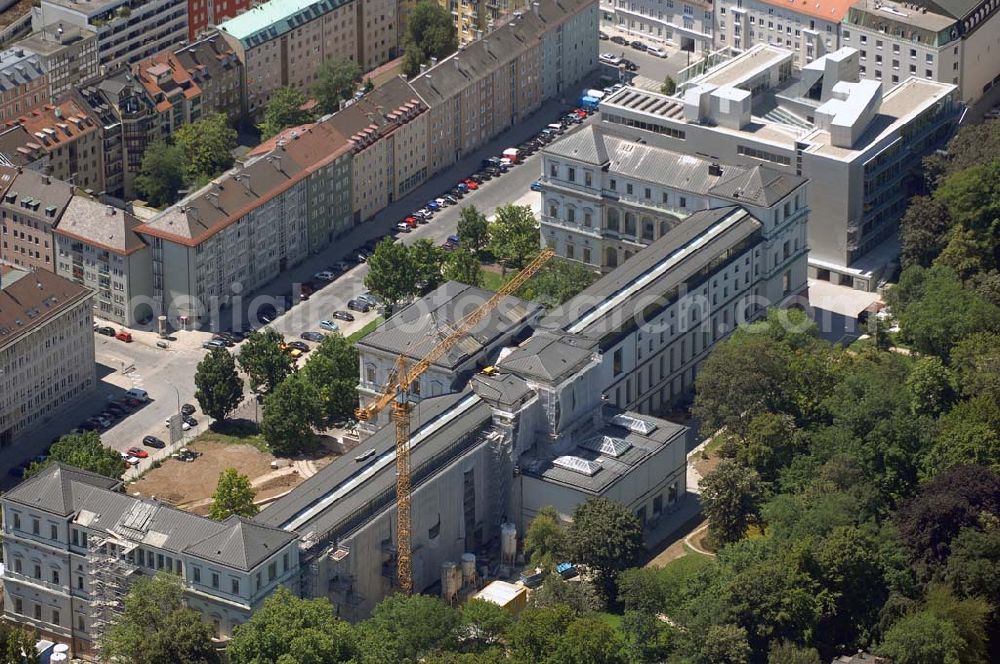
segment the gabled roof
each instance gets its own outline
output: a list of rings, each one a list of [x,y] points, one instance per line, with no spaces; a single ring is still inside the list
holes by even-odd
[[[14,343],[37,329],[41,324],[75,306],[92,295],[92,291],[78,284],[46,270],[27,272],[20,270],[10,270],[3,275],[0,291],[0,349]]]
[[[581,337],[560,334],[555,332],[539,331],[521,346],[515,349],[497,364],[504,371],[508,371],[526,380],[541,380],[548,384],[557,384],[592,358],[592,342]]]
[[[96,473],[55,462],[48,465],[44,470],[18,485],[4,495],[5,499],[50,513],[62,516],[68,516],[74,512],[74,489],[78,494],[94,487],[107,490],[116,490],[121,484],[120,480],[112,479]]]
[[[186,553],[209,560],[222,563],[234,568],[250,571],[297,537],[294,533],[266,527],[252,521],[233,515],[228,518],[222,523],[223,529],[216,533],[186,548]]]
[[[120,255],[129,255],[146,247],[145,243],[135,230],[141,223],[134,215],[110,205],[105,205],[88,196],[77,193],[70,202],[53,232]]]
[[[359,350],[372,349],[382,351],[393,356],[404,355],[414,360],[421,359],[440,342],[450,335],[461,319],[493,296],[492,292],[452,281],[448,281],[435,290],[394,315],[358,342]],[[515,333],[529,322],[541,308],[539,304],[527,302],[513,296],[507,296],[490,313],[433,365],[448,370],[456,369],[474,355],[481,352],[505,334]]]
[[[805,184],[806,179],[801,177],[782,172],[766,166],[755,166],[748,169],[726,166],[718,183],[709,190],[710,194],[740,202],[744,202],[763,207],[770,207],[776,204],[797,188]]]

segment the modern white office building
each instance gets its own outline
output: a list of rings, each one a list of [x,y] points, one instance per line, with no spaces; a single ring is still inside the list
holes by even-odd
[[[893,87],[860,78],[859,51],[847,47],[795,69],[792,51],[762,44],[717,64],[683,84],[673,98],[633,88],[623,89],[601,102],[601,122],[623,128],[634,140],[724,164],[761,165],[823,184],[810,187],[808,236],[810,276],[866,290],[875,290],[885,275],[893,270],[898,252],[897,228],[910,196],[921,158],[941,145],[951,135],[962,108],[954,85],[910,77]]]
[[[861,77],[893,84],[912,76],[958,85],[960,98],[967,104],[973,104],[1000,82],[1000,3],[995,0],[957,0],[899,2],[895,0],[863,1],[852,4],[841,28],[842,44],[858,49],[861,55]]]

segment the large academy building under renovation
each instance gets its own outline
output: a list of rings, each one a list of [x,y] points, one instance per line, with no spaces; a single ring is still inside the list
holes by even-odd
[[[516,560],[519,538],[540,508],[552,504],[565,519],[587,498],[605,496],[627,506],[649,530],[661,525],[686,500],[686,456],[694,432],[661,416],[689,397],[697,367],[713,346],[741,323],[762,317],[765,306],[801,296],[807,287],[805,243],[786,245],[786,237],[803,237],[808,211],[804,197],[791,199],[787,214],[762,220],[738,204],[712,208],[688,216],[570,301],[544,314],[513,298],[509,315],[486,319],[503,329],[481,330],[457,362],[438,367],[437,390],[414,395],[409,440],[412,472],[411,535],[414,591],[441,593],[449,602],[461,599],[485,577],[506,577]],[[250,520],[234,519],[219,523],[159,503],[122,494],[119,482],[57,464],[3,495],[4,616],[88,655],[120,605],[130,577],[167,570],[183,578],[190,604],[200,610],[223,642],[279,584],[309,597],[328,597],[345,620],[363,620],[377,603],[396,589],[395,430],[389,425],[373,432],[351,453],[330,464]],[[456,307],[437,307],[430,323],[445,331],[455,326]],[[391,352],[392,335],[376,330],[367,344]],[[443,293],[470,292],[449,282],[440,287]],[[781,260],[774,261],[774,246],[781,246]],[[414,320],[405,309],[395,315]]]

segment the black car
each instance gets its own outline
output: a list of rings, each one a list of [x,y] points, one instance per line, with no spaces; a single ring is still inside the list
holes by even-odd
[[[372,308],[371,304],[363,300],[355,298],[348,301],[347,305],[348,309],[354,311],[358,311],[364,313],[368,312]]]
[[[294,340],[287,343],[287,347],[299,350],[303,353],[308,353],[311,349],[309,346],[301,341]]]
[[[186,415],[182,415],[183,419],[183,422],[187,424],[191,427],[195,427],[198,425],[198,421],[194,418]]]
[[[143,438],[142,443],[145,446],[157,449],[162,449],[166,447],[165,442],[160,439],[152,435],[148,435]]]
[[[630,43],[630,46],[634,49],[639,51],[644,52],[648,49],[647,45],[641,41],[635,40]]]
[[[318,342],[322,341],[325,335],[323,333],[312,331],[305,331],[299,337],[307,341]]]
[[[351,322],[355,320],[355,318],[350,312],[338,310],[333,313],[332,316],[333,319],[346,321]]]
[[[610,42],[621,45],[625,45],[626,41],[623,37],[615,35],[610,38]]]
[[[189,416],[196,412],[196,408],[191,404],[186,403],[181,406],[181,413],[185,416]]]
[[[93,422],[88,420],[80,424],[78,428],[82,429],[84,431],[94,431],[98,429],[98,425]]]
[[[462,190],[457,187],[454,188],[449,191],[450,195],[455,197],[455,198],[459,199],[463,198],[465,194]]]
[[[106,336],[114,337],[116,334],[115,328],[108,326],[102,326],[97,329],[97,333]]]
[[[622,63],[625,67],[627,71],[634,72],[638,70],[638,65],[633,61],[626,59],[622,59]]]

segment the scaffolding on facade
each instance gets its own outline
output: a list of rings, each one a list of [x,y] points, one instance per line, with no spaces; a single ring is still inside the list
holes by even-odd
[[[109,532],[108,536],[92,536],[88,543],[88,561],[90,585],[90,632],[95,649],[99,655],[104,635],[122,612],[130,578],[135,571],[135,566],[129,559],[137,544],[121,538]]]

